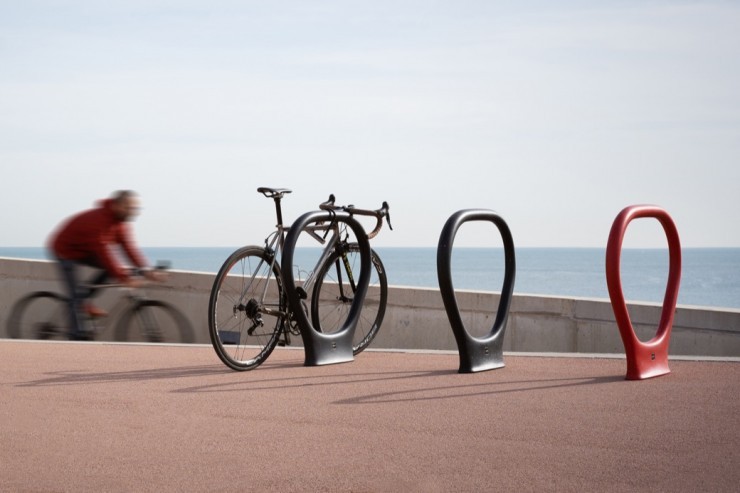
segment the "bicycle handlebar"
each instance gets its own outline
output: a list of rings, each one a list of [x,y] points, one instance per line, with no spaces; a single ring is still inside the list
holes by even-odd
[[[319,209],[332,212],[339,211],[346,212],[351,215],[362,215],[376,218],[376,224],[373,230],[367,234],[368,239],[374,238],[382,228],[383,222],[383,218],[385,217],[390,229],[393,230],[390,219],[389,206],[387,202],[383,201],[381,208],[374,210],[356,208],[354,205],[340,206],[335,205],[336,197],[331,193],[329,199],[319,205]]]

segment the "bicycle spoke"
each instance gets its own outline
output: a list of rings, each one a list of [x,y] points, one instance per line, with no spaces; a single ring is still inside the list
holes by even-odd
[[[226,261],[219,272],[213,285],[209,306],[209,331],[212,343],[217,354],[226,365],[235,370],[248,370],[256,367],[266,359],[275,347],[284,323],[285,303],[279,271],[277,263],[271,268],[272,257],[263,249],[258,247],[245,247],[235,252]]]
[[[354,297],[354,278],[360,271],[360,252],[357,244],[349,244],[346,254],[346,262],[336,251],[319,275],[312,299],[312,322],[315,329],[327,333],[335,332],[345,325]],[[387,281],[383,265],[376,253],[371,250],[372,260],[371,276],[367,293],[362,308],[353,339],[353,354],[358,354],[370,344],[381,326],[387,301]]]
[[[132,342],[150,342],[189,343],[194,339],[191,325],[182,313],[173,306],[158,300],[139,300],[127,311],[123,314],[116,328],[116,340]]]
[[[15,304],[8,318],[8,333],[11,338],[34,339],[42,339],[46,340],[55,339],[66,340],[69,336],[69,317],[67,300],[55,293],[47,292],[36,292],[24,297]]]

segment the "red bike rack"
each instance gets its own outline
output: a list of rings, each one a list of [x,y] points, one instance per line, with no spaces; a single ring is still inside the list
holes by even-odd
[[[651,205],[636,205],[627,207],[618,214],[611,228],[606,251],[606,277],[609,295],[616,320],[625,349],[627,361],[626,380],[642,380],[671,373],[668,366],[668,353],[670,338],[679,289],[681,270],[681,252],[679,236],[675,224],[666,211],[659,207]],[[635,334],[625,301],[621,280],[620,267],[622,245],[626,228],[632,220],[639,218],[656,218],[661,224],[667,237],[669,250],[669,271],[660,322],[655,336],[647,342],[642,342]]]

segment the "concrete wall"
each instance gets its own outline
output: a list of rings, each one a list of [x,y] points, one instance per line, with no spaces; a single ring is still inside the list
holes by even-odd
[[[524,295],[514,295],[505,334],[504,350],[516,352],[551,352],[624,353],[623,347],[609,300]],[[435,289],[401,287],[395,286],[389,289],[389,303],[381,330],[371,348],[457,350],[439,291]],[[676,311],[671,341],[670,355],[715,356],[740,357],[740,310],[679,306]],[[0,337],[6,337],[6,319],[13,304],[22,296],[32,290],[60,290],[55,264],[49,262],[0,258]],[[174,271],[167,285],[150,290],[149,296],[167,301],[177,306],[190,320],[195,331],[197,343],[210,343],[207,325],[208,299],[214,275]],[[487,334],[493,325],[499,298],[495,293],[459,291],[456,296],[468,331],[475,335]],[[629,304],[630,315],[641,340],[648,340],[654,335],[660,318],[661,306],[651,303]],[[117,297],[113,290],[108,290],[98,301],[104,307],[115,305]],[[294,344],[300,345],[300,338],[293,337]]]

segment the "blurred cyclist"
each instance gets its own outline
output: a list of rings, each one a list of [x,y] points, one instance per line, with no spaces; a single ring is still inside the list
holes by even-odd
[[[111,198],[100,201],[95,208],[81,212],[64,221],[50,237],[49,247],[59,264],[69,297],[70,331],[69,338],[75,340],[91,340],[94,336],[89,328],[83,324],[86,317],[96,317],[105,316],[106,312],[86,301],[96,292],[91,286],[102,284],[110,277],[129,287],[139,287],[144,281],[140,278],[132,277],[130,273],[119,261],[116,255],[116,247],[120,247],[134,267],[138,268],[145,279],[153,281],[162,281],[166,278],[163,273],[147,268],[147,260],[134,243],[133,236],[129,222],[135,218],[139,208],[139,202],[135,192],[128,190],[113,192]],[[79,277],[80,266],[86,266],[101,270],[88,281],[81,283]]]

